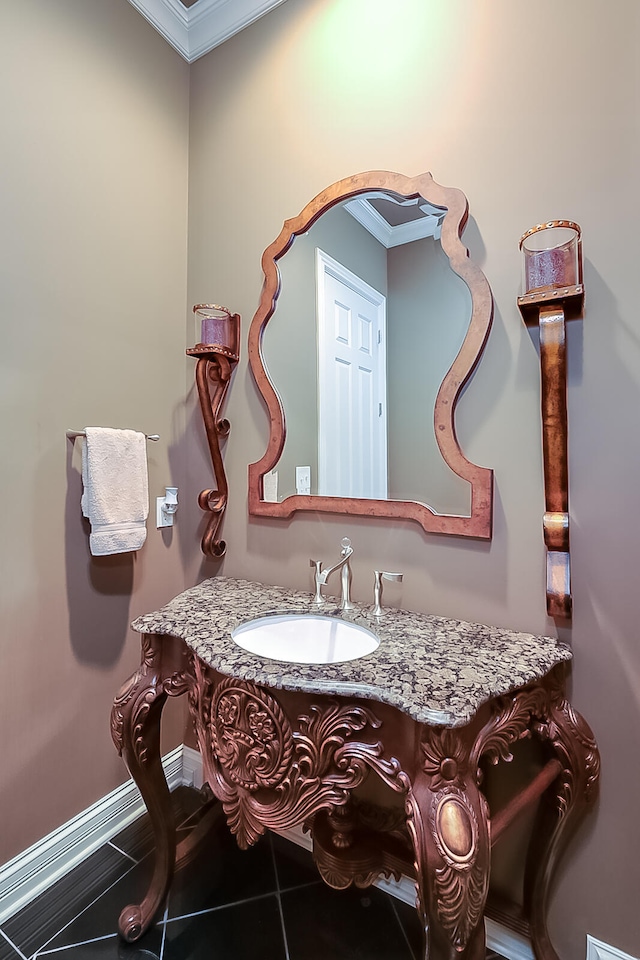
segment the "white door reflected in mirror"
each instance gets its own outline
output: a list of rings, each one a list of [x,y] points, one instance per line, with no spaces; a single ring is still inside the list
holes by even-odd
[[[318,366],[318,495],[383,499],[387,498],[387,472],[386,297],[317,247],[316,252]]]

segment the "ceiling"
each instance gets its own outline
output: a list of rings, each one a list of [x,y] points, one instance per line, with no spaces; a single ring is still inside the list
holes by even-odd
[[[128,0],[142,15],[188,62],[193,62],[286,0]]]

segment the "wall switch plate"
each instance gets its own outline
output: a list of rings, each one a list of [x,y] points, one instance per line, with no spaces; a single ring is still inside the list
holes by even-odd
[[[296,493],[299,495],[309,495],[311,491],[311,470],[310,466],[296,466]]]

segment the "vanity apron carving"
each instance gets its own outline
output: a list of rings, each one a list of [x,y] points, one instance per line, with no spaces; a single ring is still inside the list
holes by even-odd
[[[249,682],[229,678],[218,685],[211,701],[210,738],[200,745],[203,755],[208,756],[212,773],[211,788],[222,803],[230,826],[242,849],[253,843],[268,829],[284,829],[305,821],[318,810],[346,804],[350,790],[362,783],[370,766],[391,779],[397,773],[397,765],[381,760],[382,743],[354,739],[354,734],[376,729],[380,724],[371,711],[361,707],[343,707],[333,703],[322,708],[312,704],[308,714],[298,716],[291,724],[275,698],[267,691]]]

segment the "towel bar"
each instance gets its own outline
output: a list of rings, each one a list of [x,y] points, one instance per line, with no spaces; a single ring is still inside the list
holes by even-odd
[[[86,432],[82,431],[66,430],[66,437],[72,440],[78,437],[86,437]],[[161,438],[157,434],[153,435],[145,435],[147,440],[153,441],[157,441]]]

